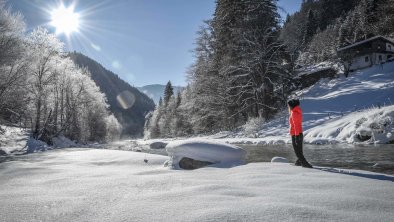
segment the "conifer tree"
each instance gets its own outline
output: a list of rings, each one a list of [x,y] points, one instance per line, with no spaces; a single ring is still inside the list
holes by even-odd
[[[170,81],[168,81],[168,83],[166,85],[164,93],[164,105],[167,106],[171,97],[174,95],[173,89],[172,85]]]
[[[305,25],[305,29],[303,37],[303,45],[305,49],[308,44],[309,44],[313,37],[316,33],[317,28],[318,28],[314,13],[312,9],[311,8],[308,12],[307,19]]]

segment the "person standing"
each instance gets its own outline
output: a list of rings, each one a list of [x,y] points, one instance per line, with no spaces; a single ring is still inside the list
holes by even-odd
[[[302,120],[302,111],[300,107],[300,101],[297,99],[293,99],[288,101],[288,105],[290,114],[289,120],[290,130],[290,134],[292,138],[292,143],[295,153],[297,157],[297,161],[295,163],[296,166],[300,166],[308,168],[313,168],[311,164],[308,163],[303,154],[303,141]]]

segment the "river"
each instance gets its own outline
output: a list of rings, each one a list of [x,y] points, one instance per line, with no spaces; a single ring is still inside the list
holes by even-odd
[[[316,166],[338,168],[363,170],[394,175],[394,144],[364,145],[338,144],[332,145],[318,145],[304,144],[304,154],[306,158],[312,165]],[[285,145],[237,145],[243,148],[248,152],[245,158],[246,163],[259,162],[270,162],[273,157],[278,156],[287,158],[292,164],[297,160],[292,147],[289,143]],[[167,155],[165,149],[149,149],[149,146],[143,147],[137,146],[135,142],[131,141],[122,141],[114,143],[103,145],[102,148],[107,149],[111,149],[144,152],[154,154]],[[13,156],[0,156],[0,162],[19,160],[22,158],[28,158],[29,155]]]
[[[394,175],[394,144],[364,145],[336,144],[334,145],[316,145],[304,144],[304,155],[309,162],[313,165],[325,167],[341,168],[346,169],[356,169],[376,172]],[[238,145],[247,151],[246,160],[247,163],[256,162],[270,162],[273,157],[278,156],[287,158],[290,162],[294,163],[296,159],[292,146],[288,144],[287,145],[273,146],[249,145]]]

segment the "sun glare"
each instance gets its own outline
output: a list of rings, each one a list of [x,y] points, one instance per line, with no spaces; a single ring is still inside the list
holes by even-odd
[[[59,34],[64,33],[68,36],[69,35],[73,32],[78,32],[79,26],[79,14],[74,12],[74,6],[71,6],[67,8],[62,4],[58,8],[53,10],[51,13],[51,25],[55,27],[56,29],[56,33]]]

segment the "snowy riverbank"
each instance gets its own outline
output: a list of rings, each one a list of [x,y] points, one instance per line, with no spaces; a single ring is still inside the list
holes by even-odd
[[[208,167],[191,171],[171,170],[162,166],[169,157],[132,152],[109,150],[75,149],[65,149],[32,154],[25,156],[18,160],[1,163],[0,178],[0,221],[161,221],[165,220],[178,221],[391,221],[394,216],[394,206],[392,201],[394,197],[394,177],[362,171],[331,169],[327,168],[315,169],[307,169],[279,163],[255,163],[229,168],[216,168]],[[148,164],[143,162],[146,157]]]
[[[376,66],[352,73],[346,79],[343,74],[333,80],[323,79],[314,85],[299,91],[294,92],[294,96],[301,99],[301,107],[303,111],[303,125],[305,138],[304,142],[312,144],[349,143],[363,143],[367,144],[380,143],[385,143],[394,142],[394,62]],[[257,144],[268,145],[290,143],[290,139],[288,133],[288,113],[285,111],[278,114],[276,118],[268,122],[250,121],[244,128],[234,132],[222,132],[206,138],[218,140],[234,144]]]

